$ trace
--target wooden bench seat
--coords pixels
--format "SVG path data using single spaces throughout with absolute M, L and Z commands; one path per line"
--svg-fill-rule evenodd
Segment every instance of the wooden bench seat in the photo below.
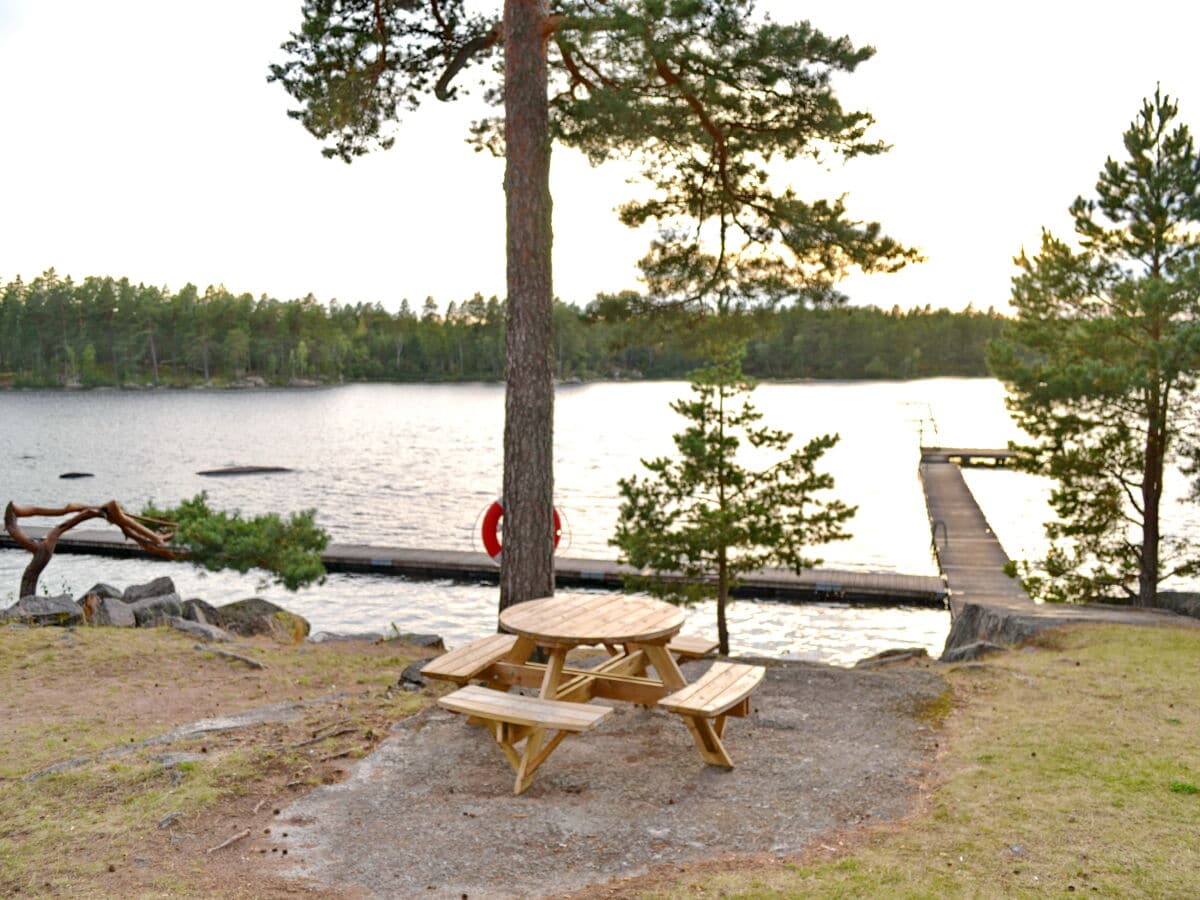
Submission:
M 503 692 L 475 685 L 469 685 L 439 699 L 438 704 L 448 709 L 478 718 L 518 725 L 572 732 L 589 730 L 613 711 L 610 707 L 554 700 Z
M 516 635 L 506 634 L 494 634 L 474 641 L 433 659 L 422 668 L 421 674 L 427 677 L 449 681 L 459 684 L 465 684 L 511 652 L 518 639 Z
M 718 647 L 718 641 L 698 635 L 677 635 L 667 644 L 667 650 L 675 655 L 679 659 L 698 659 L 705 656 Z
M 716 661 L 703 676 L 694 682 L 660 700 L 659 705 L 673 712 L 683 715 L 711 718 L 727 715 L 746 715 L 749 709 L 743 709 L 750 694 L 764 678 L 765 670 L 762 666 Z
M 437 700 L 440 706 L 471 717 L 467 721 L 483 724 L 489 729 L 516 772 L 514 794 L 521 794 L 532 782 L 534 772 L 568 734 L 589 730 L 612 712 L 610 707 L 600 706 L 507 693 L 476 685 L 469 685 Z M 516 746 L 523 741 L 524 745 L 519 751 Z M 555 733 L 547 738 L 549 730 Z

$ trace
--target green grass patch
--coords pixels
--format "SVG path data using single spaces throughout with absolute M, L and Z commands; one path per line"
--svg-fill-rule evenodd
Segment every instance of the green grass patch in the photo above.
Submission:
M 957 707 L 945 722 L 937 785 L 923 812 L 905 822 L 879 828 L 847 856 L 828 862 L 811 862 L 706 875 L 703 886 L 692 878 L 654 891 L 655 897 L 881 897 L 898 898 L 1019 896 L 1085 891 L 1103 896 L 1188 896 L 1200 891 L 1200 803 L 1196 802 L 1200 769 L 1200 731 L 1193 673 L 1200 654 L 1200 633 L 1190 630 L 1077 625 L 1040 638 L 1035 651 L 993 657 L 984 669 L 949 671 Z

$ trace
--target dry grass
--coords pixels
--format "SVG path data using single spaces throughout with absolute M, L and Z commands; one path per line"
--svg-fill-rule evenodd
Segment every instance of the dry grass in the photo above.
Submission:
M 1079 626 L 1048 634 L 1036 647 L 990 658 L 984 666 L 963 666 L 949 672 L 957 706 L 946 721 L 936 781 L 921 810 L 908 820 L 857 837 L 819 842 L 803 860 L 736 863 L 627 886 L 613 895 L 667 897 L 981 897 L 1079 893 L 1116 897 L 1192 897 L 1200 893 L 1200 706 L 1196 688 L 1200 635 L 1190 630 Z
M 0 629 L 0 723 L 0 895 L 97 896 L 275 896 L 295 892 L 295 886 L 275 881 L 270 868 L 271 851 L 253 836 L 268 834 L 276 808 L 310 787 L 340 780 L 347 762 L 367 753 L 394 722 L 429 702 L 430 697 L 392 689 L 401 670 L 418 651 L 398 644 L 281 645 L 264 639 L 246 641 L 238 650 L 265 663 L 263 670 L 193 649 L 196 640 L 166 629 L 83 629 L 75 631 Z M 280 702 L 337 695 L 347 696 L 307 707 L 295 721 L 260 725 L 100 759 L 102 751 L 161 735 L 182 724 Z M 72 758 L 92 761 L 55 774 L 28 781 L 26 775 Z M 248 828 L 252 836 L 211 855 L 207 849 Z M 155 759 L 164 753 L 194 753 L 198 760 L 166 765 Z

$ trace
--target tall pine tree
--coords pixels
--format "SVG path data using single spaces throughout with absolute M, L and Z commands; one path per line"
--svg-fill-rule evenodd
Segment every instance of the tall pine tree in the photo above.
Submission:
M 324 153 L 346 160 L 395 141 L 388 124 L 431 94 L 443 101 L 455 97 L 457 76 L 502 48 L 502 60 L 482 77 L 486 98 L 503 106 L 503 114 L 473 125 L 473 140 L 506 158 L 508 236 L 507 373 L 504 480 L 505 548 L 501 576 L 501 607 L 553 592 L 552 487 L 553 359 L 549 166 L 551 140 L 582 150 L 594 164 L 616 157 L 637 159 L 655 192 L 648 200 L 626 204 L 620 215 L 630 225 L 656 221 L 662 234 L 642 266 L 656 296 L 684 304 L 772 300 L 784 295 L 829 294 L 830 285 L 850 267 L 885 270 L 903 265 L 913 254 L 882 235 L 878 224 L 852 221 L 840 200 L 806 202 L 771 176 L 770 161 L 880 153 L 885 147 L 865 136 L 872 117 L 843 109 L 830 86 L 834 74 L 852 71 L 874 51 L 821 33 L 807 23 L 779 24 L 755 15 L 753 0 L 505 0 L 495 17 L 469 14 L 463 0 L 304 0 L 302 27 L 283 45 L 288 58 L 270 71 L 300 105 L 289 113 L 325 143 Z
M 1106 160 L 1092 199 L 1077 198 L 1070 208 L 1078 241 L 1075 248 L 1045 232 L 1038 255 L 1018 257 L 1011 302 L 1018 316 L 989 350 L 989 363 L 1009 388 L 1009 409 L 1035 443 L 1023 449 L 1026 467 L 1057 481 L 1050 500 L 1058 519 L 1046 525 L 1052 548 L 1038 567 L 1026 567 L 1026 583 L 1031 592 L 1053 600 L 1133 599 L 1138 605 L 1152 605 L 1164 578 L 1197 571 L 1197 561 L 1184 536 L 1163 534 L 1164 474 L 1168 465 L 1196 446 L 1196 373 L 1200 360 L 1200 164 L 1187 126 L 1175 122 L 1179 109 L 1169 97 L 1156 90 L 1124 134 L 1125 158 Z

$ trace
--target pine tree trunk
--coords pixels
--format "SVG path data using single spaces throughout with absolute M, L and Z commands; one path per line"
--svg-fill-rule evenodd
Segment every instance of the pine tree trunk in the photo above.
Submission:
M 1137 605 L 1143 607 L 1155 606 L 1159 579 L 1160 533 L 1160 512 L 1165 452 L 1165 411 L 1160 403 L 1159 387 L 1155 386 L 1151 390 L 1150 407 L 1151 411 L 1147 424 L 1147 434 L 1143 460 L 1144 464 L 1142 476 L 1143 528 Z
M 503 30 L 505 61 L 505 110 L 507 233 L 506 395 L 504 443 L 504 545 L 501 570 L 500 609 L 553 592 L 553 341 L 551 275 L 551 202 L 549 186 L 550 137 L 548 124 L 547 75 L 544 31 L 548 13 L 547 0 L 506 0 Z
M 721 655 L 727 656 L 730 652 L 726 610 L 729 594 L 729 575 L 724 548 L 719 554 L 718 569 L 717 620 L 719 646 L 718 650 Z

